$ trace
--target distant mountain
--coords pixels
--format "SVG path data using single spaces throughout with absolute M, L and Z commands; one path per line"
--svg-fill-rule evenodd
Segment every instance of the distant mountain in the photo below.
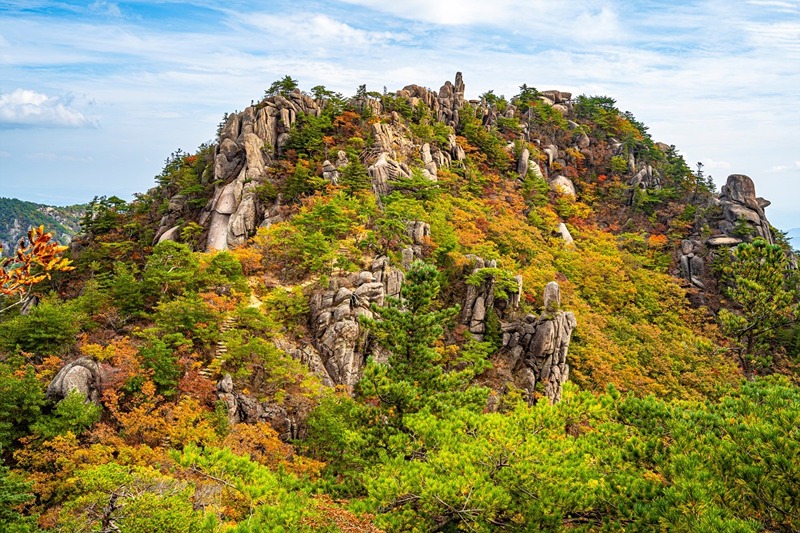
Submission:
M 800 228 L 792 228 L 787 233 L 787 238 L 790 242 L 793 248 L 797 249 L 800 248 Z
M 8 256 L 16 246 L 21 238 L 25 236 L 30 228 L 34 226 L 44 225 L 45 229 L 53 234 L 56 240 L 62 244 L 68 244 L 80 228 L 79 222 L 85 211 L 85 205 L 76 205 L 63 207 L 51 206 L 14 199 L 0 197 L 0 244 L 3 248 L 2 254 Z

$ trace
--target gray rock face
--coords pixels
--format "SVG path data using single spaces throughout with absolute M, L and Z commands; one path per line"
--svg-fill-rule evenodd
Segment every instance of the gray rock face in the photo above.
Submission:
M 380 258 L 373 263 L 373 270 L 332 278 L 328 289 L 313 296 L 310 303 L 310 324 L 313 338 L 312 343 L 331 383 L 353 387 L 360 378 L 370 347 L 368 333 L 359 322 L 359 316 L 374 318 L 370 308 L 372 304 L 383 306 L 387 294 L 394 295 L 399 294 L 402 281 L 402 273 L 391 268 L 386 258 Z
M 711 199 L 703 217 L 696 220 L 695 232 L 689 239 L 682 241 L 681 249 L 678 257 L 681 277 L 700 289 L 706 287 L 703 280 L 707 277 L 706 266 L 716 253 L 724 253 L 731 247 L 758 237 L 765 238 L 770 244 L 774 241 L 764 209 L 770 202 L 756 196 L 754 183 L 747 175 L 733 174 L 728 177 L 726 185 L 722 187 L 719 196 Z
M 528 392 L 530 401 L 533 401 L 535 388 L 540 383 L 544 385 L 544 395 L 552 403 L 557 403 L 561 398 L 563 383 L 567 381 L 569 374 L 569 366 L 567 362 L 567 355 L 572 333 L 577 324 L 574 314 L 560 310 L 560 291 L 557 282 L 551 282 L 546 287 L 544 293 L 545 311 L 538 317 L 530 315 L 517 322 L 503 324 L 503 351 L 509 355 L 516 375 Z
M 59 401 L 65 398 L 72 390 L 76 390 L 88 401 L 98 403 L 104 377 L 99 364 L 90 358 L 82 357 L 64 366 L 57 374 L 48 386 L 47 397 L 54 401 Z
M 517 166 L 517 173 L 522 180 L 527 174 L 529 166 L 530 152 L 528 148 L 524 148 L 518 159 Z
M 461 317 L 461 323 L 467 326 L 469 330 L 477 340 L 483 340 L 487 330 L 487 317 L 489 312 L 496 312 L 498 319 L 502 319 L 508 310 L 516 308 L 519 304 L 523 289 L 521 276 L 516 277 L 518 287 L 516 292 L 510 295 L 508 299 L 495 297 L 495 279 L 490 270 L 498 267 L 495 260 L 486 261 L 478 256 L 468 255 L 471 265 L 465 274 L 481 276 L 483 281 L 479 286 L 467 285 Z
M 288 441 L 304 437 L 304 428 L 298 415 L 282 405 L 265 401 L 260 401 L 235 389 L 234 383 L 230 375 L 226 374 L 217 384 L 217 397 L 225 403 L 227 410 L 229 424 L 233 425 L 240 423 L 254 424 L 258 422 L 267 422 L 277 431 L 280 439 L 284 441 Z
M 173 241 L 177 241 L 179 236 L 179 226 L 173 226 L 173 227 L 164 232 L 157 240 L 158 243 L 169 240 Z
M 377 196 L 383 196 L 388 195 L 391 191 L 389 181 L 404 177 L 407 178 L 411 176 L 410 170 L 403 165 L 389 158 L 388 152 L 381 152 L 376 162 L 367 169 L 372 182 L 373 190 Z
M 702 280 L 705 273 L 705 258 L 707 252 L 701 241 L 693 239 L 689 239 L 681 241 L 681 247 L 680 266 L 681 276 L 695 286 L 701 289 L 706 288 Z
M 638 170 L 634 159 L 632 157 L 629 161 L 629 170 L 633 176 L 630 181 L 630 185 L 634 188 L 651 189 L 657 189 L 661 187 L 661 179 L 659 175 L 652 166 L 646 164 L 642 166 Z
M 179 222 L 185 215 L 187 207 L 187 200 L 185 196 L 179 194 L 170 198 L 167 211 L 160 221 L 158 229 L 154 237 L 153 244 L 166 240 L 175 240 L 174 235 L 177 234 L 177 227 Z M 165 237 L 163 235 L 175 228 L 173 237 Z

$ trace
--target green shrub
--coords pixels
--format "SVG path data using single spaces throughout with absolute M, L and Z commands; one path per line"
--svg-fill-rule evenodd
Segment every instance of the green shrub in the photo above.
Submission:
M 28 315 L 19 315 L 0 323 L 0 347 L 9 352 L 14 351 L 18 345 L 21 350 L 41 356 L 64 353 L 75 344 L 77 335 L 85 317 L 71 305 L 45 299 L 32 309 Z

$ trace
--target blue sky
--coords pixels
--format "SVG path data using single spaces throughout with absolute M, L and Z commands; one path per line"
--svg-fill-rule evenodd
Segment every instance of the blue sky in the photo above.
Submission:
M 774 202 L 766 211 L 773 224 L 785 230 L 800 224 L 800 0 L 629 2 L 609 0 L 493 0 L 415 0 L 273 1 L 49 2 L 0 0 L 0 195 L 59 205 L 86 201 L 99 194 L 128 197 L 151 187 L 167 156 L 178 147 L 189 152 L 212 138 L 223 113 L 244 108 L 275 80 L 289 73 L 306 89 L 321 84 L 350 96 L 364 82 L 370 90 L 395 90 L 412 83 L 436 88 L 462 70 L 469 98 L 490 90 L 511 97 L 523 83 L 539 88 L 608 95 L 650 127 L 654 139 L 676 145 L 691 165 L 700 160 L 720 184 L 731 173 L 745 173 L 755 180 L 758 194 Z

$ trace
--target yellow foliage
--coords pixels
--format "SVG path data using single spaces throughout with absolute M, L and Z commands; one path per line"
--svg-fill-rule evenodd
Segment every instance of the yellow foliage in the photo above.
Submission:
M 289 472 L 313 478 L 317 477 L 324 466 L 322 462 L 296 455 L 292 446 L 283 442 L 279 439 L 276 431 L 268 424 L 264 422 L 259 422 L 255 424 L 236 424 L 222 444 L 238 455 L 250 456 L 251 460 L 262 464 L 273 470 L 284 469 Z

